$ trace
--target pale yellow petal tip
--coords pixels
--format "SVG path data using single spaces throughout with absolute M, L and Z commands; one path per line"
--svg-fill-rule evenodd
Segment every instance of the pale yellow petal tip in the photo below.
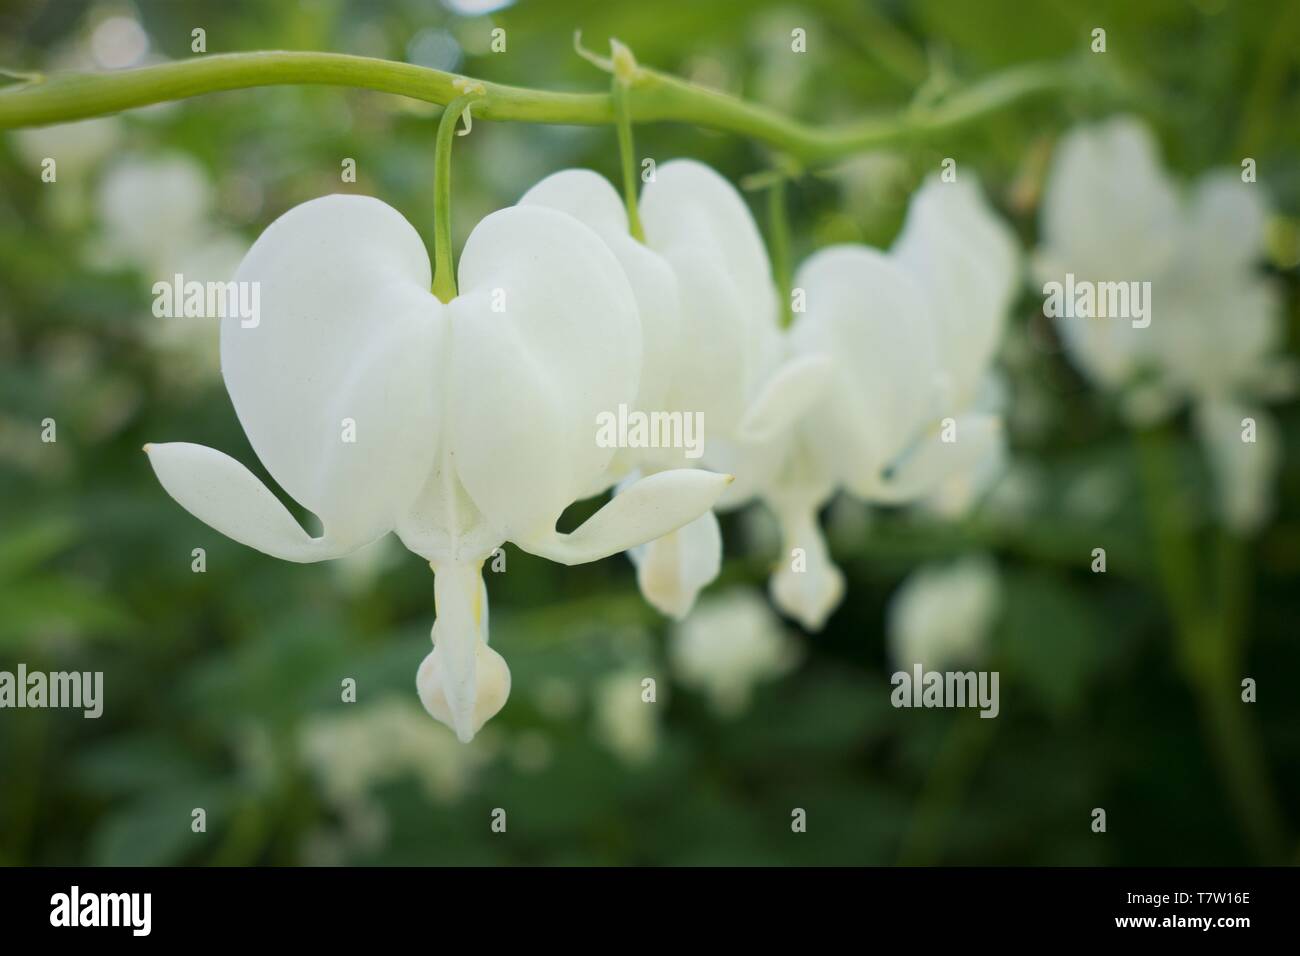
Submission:
M 153 447 L 152 443 L 147 443 L 142 446 L 142 451 L 147 454 L 151 453 Z
M 735 481 L 735 476 L 731 474 L 726 474 L 723 477 L 725 478 L 725 482 L 728 486 Z

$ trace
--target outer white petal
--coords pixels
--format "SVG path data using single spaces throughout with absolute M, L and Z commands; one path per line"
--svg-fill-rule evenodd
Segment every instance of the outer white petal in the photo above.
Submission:
M 516 539 L 516 543 L 526 551 L 568 565 L 593 561 L 661 537 L 682 527 L 707 512 L 732 480 L 731 476 L 694 469 L 673 469 L 639 479 L 622 490 L 576 530 L 568 534 L 551 532 L 528 539 Z
M 932 314 L 937 325 L 939 353 L 952 380 L 958 402 L 971 399 L 999 344 L 1011 302 L 1019 282 L 1019 255 L 1013 232 L 993 212 L 972 178 L 946 184 L 933 175 L 912 199 L 905 224 L 892 253 L 930 296 Z
M 448 410 L 455 469 L 464 487 L 487 521 L 507 538 L 522 542 L 551 534 L 561 511 L 593 486 L 609 464 L 614 450 L 597 446 L 597 417 L 635 399 L 641 356 L 636 304 L 618 262 L 596 234 L 568 215 L 537 206 L 506 208 L 485 218 L 470 235 L 460 261 L 460 294 L 451 304 L 453 340 Z M 503 296 L 504 311 L 492 309 Z
M 188 443 L 159 443 L 145 446 L 151 465 L 166 491 L 186 510 L 227 537 L 272 556 L 295 562 L 312 562 L 335 557 L 352 550 L 354 546 L 341 546 L 330 540 L 313 538 L 306 533 L 274 495 L 243 465 L 226 454 L 204 446 Z
M 288 493 L 320 517 L 328 534 L 341 540 L 368 540 L 393 527 L 428 475 L 439 441 L 439 383 L 445 325 L 444 307 L 431 295 L 428 257 L 417 233 L 397 211 L 369 197 L 335 195 L 314 200 L 289 210 L 262 234 L 240 266 L 235 279 L 260 289 L 260 322 L 247 328 L 237 315 L 222 320 L 222 370 L 236 410 L 258 456 Z M 355 441 L 344 441 L 347 419 Z
M 751 344 L 750 319 L 736 278 L 727 271 L 727 262 L 716 250 L 700 247 L 665 251 L 664 256 L 677 278 L 682 320 L 679 331 L 673 374 L 665 402 L 668 409 L 702 413 L 710 435 L 724 436 L 733 432 L 740 422 L 758 365 L 757 355 Z
M 556 173 L 539 182 L 521 198 L 519 205 L 541 206 L 567 213 L 596 232 L 617 258 L 627 278 L 638 307 L 642 336 L 643 361 L 636 407 L 645 410 L 664 409 L 669 385 L 673 376 L 681 321 L 681 307 L 676 278 L 669 264 L 659 255 L 630 236 L 626 212 L 619 195 L 606 179 L 589 170 L 571 169 Z
M 801 267 L 795 283 L 807 291 L 807 312 L 798 316 L 790 334 L 794 349 L 805 354 L 830 354 L 837 364 L 825 400 L 811 410 L 802 428 L 809 450 L 825 471 L 860 493 L 875 486 L 882 470 L 919 437 L 940 412 L 938 384 L 940 376 L 932 321 L 922 292 L 896 263 L 874 250 L 857 246 L 836 246 L 818 252 Z
M 743 302 L 749 322 L 775 331 L 776 295 L 769 263 L 762 237 L 744 200 L 734 186 L 710 167 L 692 160 L 675 160 L 658 166 L 654 180 L 644 187 L 639 206 L 648 243 L 660 251 L 703 247 L 721 253 L 727 274 L 732 277 Z
M 637 568 L 637 580 L 642 594 L 649 603 L 664 614 L 680 621 L 689 614 L 700 591 L 716 578 L 721 568 L 722 548 L 721 532 L 716 518 L 711 510 L 696 519 L 664 536 L 632 549 L 627 553 Z
M 673 408 L 704 412 L 711 434 L 726 435 L 739 423 L 745 401 L 776 358 L 779 347 L 776 294 L 764 244 L 744 200 L 731 184 L 703 163 L 679 159 L 659 166 L 654 180 L 645 186 L 639 205 L 648 245 L 665 257 L 677 275 L 683 317 L 673 390 L 668 404 Z

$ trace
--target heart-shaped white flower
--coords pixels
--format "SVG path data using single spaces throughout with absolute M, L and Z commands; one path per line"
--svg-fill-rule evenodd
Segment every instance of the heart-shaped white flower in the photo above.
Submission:
M 1001 420 L 983 409 L 979 401 L 1016 283 L 1018 257 L 1008 229 L 991 214 L 975 186 L 942 183 L 935 177 L 914 196 L 903 231 L 891 255 L 858 245 L 832 246 L 811 256 L 798 271 L 793 284 L 804 293 L 805 311 L 797 315 L 782 344 L 789 364 L 831 357 L 821 395 L 803 415 L 769 441 L 722 443 L 709 463 L 734 470 L 739 479 L 723 498 L 723 506 L 761 496 L 776 514 L 782 530 L 783 554 L 770 585 L 775 603 L 811 630 L 818 630 L 843 595 L 843 577 L 832 563 L 815 515 L 840 487 L 867 501 L 898 504 L 941 493 L 953 482 L 969 485 L 967 500 L 976 492 L 974 476 L 983 476 L 1001 455 Z
M 1069 357 L 1096 386 L 1119 395 L 1123 413 L 1136 424 L 1151 424 L 1189 401 L 1216 480 L 1220 508 L 1227 525 L 1246 532 L 1267 519 L 1271 476 L 1277 464 L 1272 422 L 1258 401 L 1284 397 L 1294 391 L 1297 375 L 1295 360 L 1282 354 L 1284 323 L 1278 289 L 1260 270 L 1269 211 L 1264 184 L 1244 181 L 1239 170 L 1211 170 L 1185 189 L 1162 168 L 1156 138 L 1138 119 L 1121 117 L 1070 131 L 1057 148 L 1047 180 L 1040 218 L 1040 245 L 1035 257 L 1037 279 L 1059 283 L 1067 274 L 1087 283 L 1149 283 L 1146 322 L 1119 317 L 1059 316 L 1055 324 Z M 1258 441 L 1242 439 L 1258 427 Z
M 571 534 L 556 533 L 555 522 L 567 504 L 588 494 L 609 465 L 612 451 L 595 443 L 596 413 L 636 396 L 641 360 L 641 332 L 635 303 L 619 265 L 595 234 L 568 215 L 540 208 L 510 208 L 486 217 L 469 236 L 459 264 L 459 294 L 445 304 L 432 295 L 429 259 L 416 230 L 393 208 L 369 197 L 329 196 L 295 207 L 271 225 L 250 250 L 235 279 L 260 286 L 261 319 L 251 327 L 226 318 L 221 330 L 223 372 L 235 409 L 257 455 L 286 492 L 320 518 L 324 534 L 313 539 L 250 470 L 221 452 L 184 442 L 146 447 L 165 489 L 192 514 L 239 542 L 290 561 L 313 561 L 342 556 L 392 531 L 435 569 L 434 649 L 419 670 L 418 687 L 427 710 L 467 741 L 506 700 L 510 681 L 506 664 L 487 644 L 487 609 L 480 565 L 503 541 L 565 564 L 595 560 L 671 531 L 706 512 L 730 478 L 698 470 L 670 470 L 636 483 Z

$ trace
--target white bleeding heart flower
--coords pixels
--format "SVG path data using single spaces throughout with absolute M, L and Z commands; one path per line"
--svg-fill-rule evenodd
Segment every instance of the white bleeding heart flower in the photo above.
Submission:
M 963 509 L 991 482 L 1005 457 L 1001 423 L 989 385 L 989 372 L 1016 286 L 1019 258 L 1008 228 L 993 215 L 974 184 L 947 184 L 933 178 L 914 197 L 901 235 L 890 255 L 856 244 L 831 247 L 810 256 L 793 279 L 807 305 L 783 338 L 790 366 L 814 362 L 821 389 L 805 413 L 767 442 L 724 444 L 710 463 L 734 470 L 739 479 L 723 498 L 724 504 L 759 495 L 775 512 L 782 529 L 783 555 L 770 585 L 775 603 L 811 630 L 818 630 L 843 596 L 843 577 L 833 564 L 816 519 L 817 511 L 841 488 L 869 502 L 895 504 L 927 499 L 946 513 Z
M 988 639 L 1001 607 L 1002 587 L 996 564 L 986 555 L 971 555 L 948 563 L 927 565 L 909 575 L 892 597 L 888 612 L 888 640 L 891 657 L 896 667 L 909 671 L 918 664 L 928 671 L 977 664 L 986 655 Z
M 1278 458 L 1262 436 L 1274 428 L 1257 402 L 1289 395 L 1295 385 L 1295 364 L 1283 355 L 1284 322 L 1277 288 L 1260 270 L 1269 210 L 1263 184 L 1242 181 L 1239 170 L 1211 170 L 1185 189 L 1163 169 L 1154 135 L 1139 120 L 1122 117 L 1071 131 L 1057 147 L 1045 190 L 1035 272 L 1042 282 L 1059 281 L 1068 274 L 1090 282 L 1149 282 L 1148 325 L 1120 317 L 1059 317 L 1055 323 L 1071 359 L 1099 388 L 1119 394 L 1126 417 L 1139 425 L 1159 421 L 1189 401 L 1216 478 L 1222 511 L 1228 524 L 1243 531 L 1256 527 L 1268 514 L 1269 479 Z M 1247 418 L 1256 422 L 1261 437 L 1253 443 L 1242 439 Z
M 824 366 L 810 361 L 782 364 L 776 292 L 762 239 L 743 199 L 723 177 L 698 161 L 676 160 L 658 166 L 654 180 L 645 186 L 639 205 L 646 243 L 632 239 L 624 203 L 609 181 L 587 170 L 565 170 L 546 178 L 521 198 L 521 206 L 541 206 L 567 212 L 594 230 L 619 260 L 636 299 L 645 341 L 641 382 L 633 410 L 649 414 L 664 412 L 700 416 L 706 433 L 705 450 L 714 442 L 763 440 L 780 432 L 809 406 L 819 389 Z M 679 620 L 689 613 L 700 590 L 717 577 L 721 563 L 722 540 L 716 517 L 708 512 L 684 527 L 630 551 L 643 595 L 656 609 Z M 678 448 L 621 450 L 604 484 L 663 470 L 700 463 Z
M 677 679 L 683 684 L 706 694 L 716 712 L 723 717 L 735 718 L 746 710 L 755 687 L 762 682 L 782 676 L 794 668 L 801 659 L 801 648 L 761 596 L 746 589 L 735 589 L 702 600 L 696 613 L 674 627 L 669 648 L 670 660 Z
M 468 237 L 459 265 L 459 293 L 445 304 L 432 294 L 430 260 L 417 232 L 398 212 L 374 198 L 334 195 L 304 203 L 278 218 L 255 243 L 236 274 L 236 281 L 260 284 L 261 320 L 248 328 L 237 318 L 222 320 L 222 370 L 235 410 L 257 456 L 284 490 L 321 520 L 323 534 L 312 538 L 248 468 L 219 451 L 185 442 L 147 446 L 153 467 L 166 490 L 192 514 L 237 541 L 287 561 L 311 562 L 346 555 L 392 531 L 435 571 L 434 648 L 419 669 L 417 688 L 427 710 L 467 741 L 503 704 L 511 687 L 508 666 L 488 644 L 488 612 L 481 563 L 505 541 L 566 565 L 595 560 L 667 533 L 707 512 L 730 477 L 692 469 L 669 470 L 636 482 L 569 535 L 554 530 L 561 511 L 596 485 L 613 453 L 594 442 L 596 412 L 635 400 L 641 363 L 641 335 L 635 302 L 617 261 L 593 232 L 568 215 L 541 208 L 514 207 L 487 216 Z

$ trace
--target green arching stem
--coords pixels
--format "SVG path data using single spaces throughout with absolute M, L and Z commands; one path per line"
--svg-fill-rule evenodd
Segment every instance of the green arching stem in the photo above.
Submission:
M 639 214 L 637 162 L 635 153 L 629 100 L 630 85 L 616 75 L 611 83 L 611 96 L 616 118 L 616 125 L 621 164 L 624 196 L 631 235 L 640 242 L 645 243 L 645 236 Z
M 777 175 L 768 188 L 768 227 L 770 247 L 770 256 L 773 266 L 773 275 L 781 302 L 780 323 L 782 328 L 788 328 L 792 321 L 792 274 L 788 218 L 786 202 L 786 179 Z
M 444 110 L 437 129 L 435 151 L 434 273 L 431 292 L 442 302 L 450 302 L 457 294 L 454 265 L 452 259 L 451 216 L 451 148 L 458 122 L 462 114 L 479 98 L 479 94 L 465 94 L 453 101 Z
M 451 104 L 473 80 L 447 72 L 392 61 L 333 53 L 276 51 L 214 55 L 109 73 L 67 73 L 44 76 L 0 90 L 0 129 L 51 124 L 116 113 L 127 109 L 219 91 L 278 85 L 326 85 L 369 89 L 441 104 Z M 1023 65 L 994 75 L 932 103 L 891 114 L 827 127 L 812 126 L 743 100 L 641 66 L 636 69 L 636 95 L 628 104 L 632 121 L 676 121 L 739 134 L 767 144 L 806 163 L 825 162 L 887 144 L 943 132 L 1038 94 L 1101 87 L 1105 78 L 1089 60 L 1073 60 Z M 492 120 L 591 125 L 614 123 L 616 117 L 611 93 L 578 94 L 546 91 L 482 82 L 483 97 L 475 107 L 476 117 Z

